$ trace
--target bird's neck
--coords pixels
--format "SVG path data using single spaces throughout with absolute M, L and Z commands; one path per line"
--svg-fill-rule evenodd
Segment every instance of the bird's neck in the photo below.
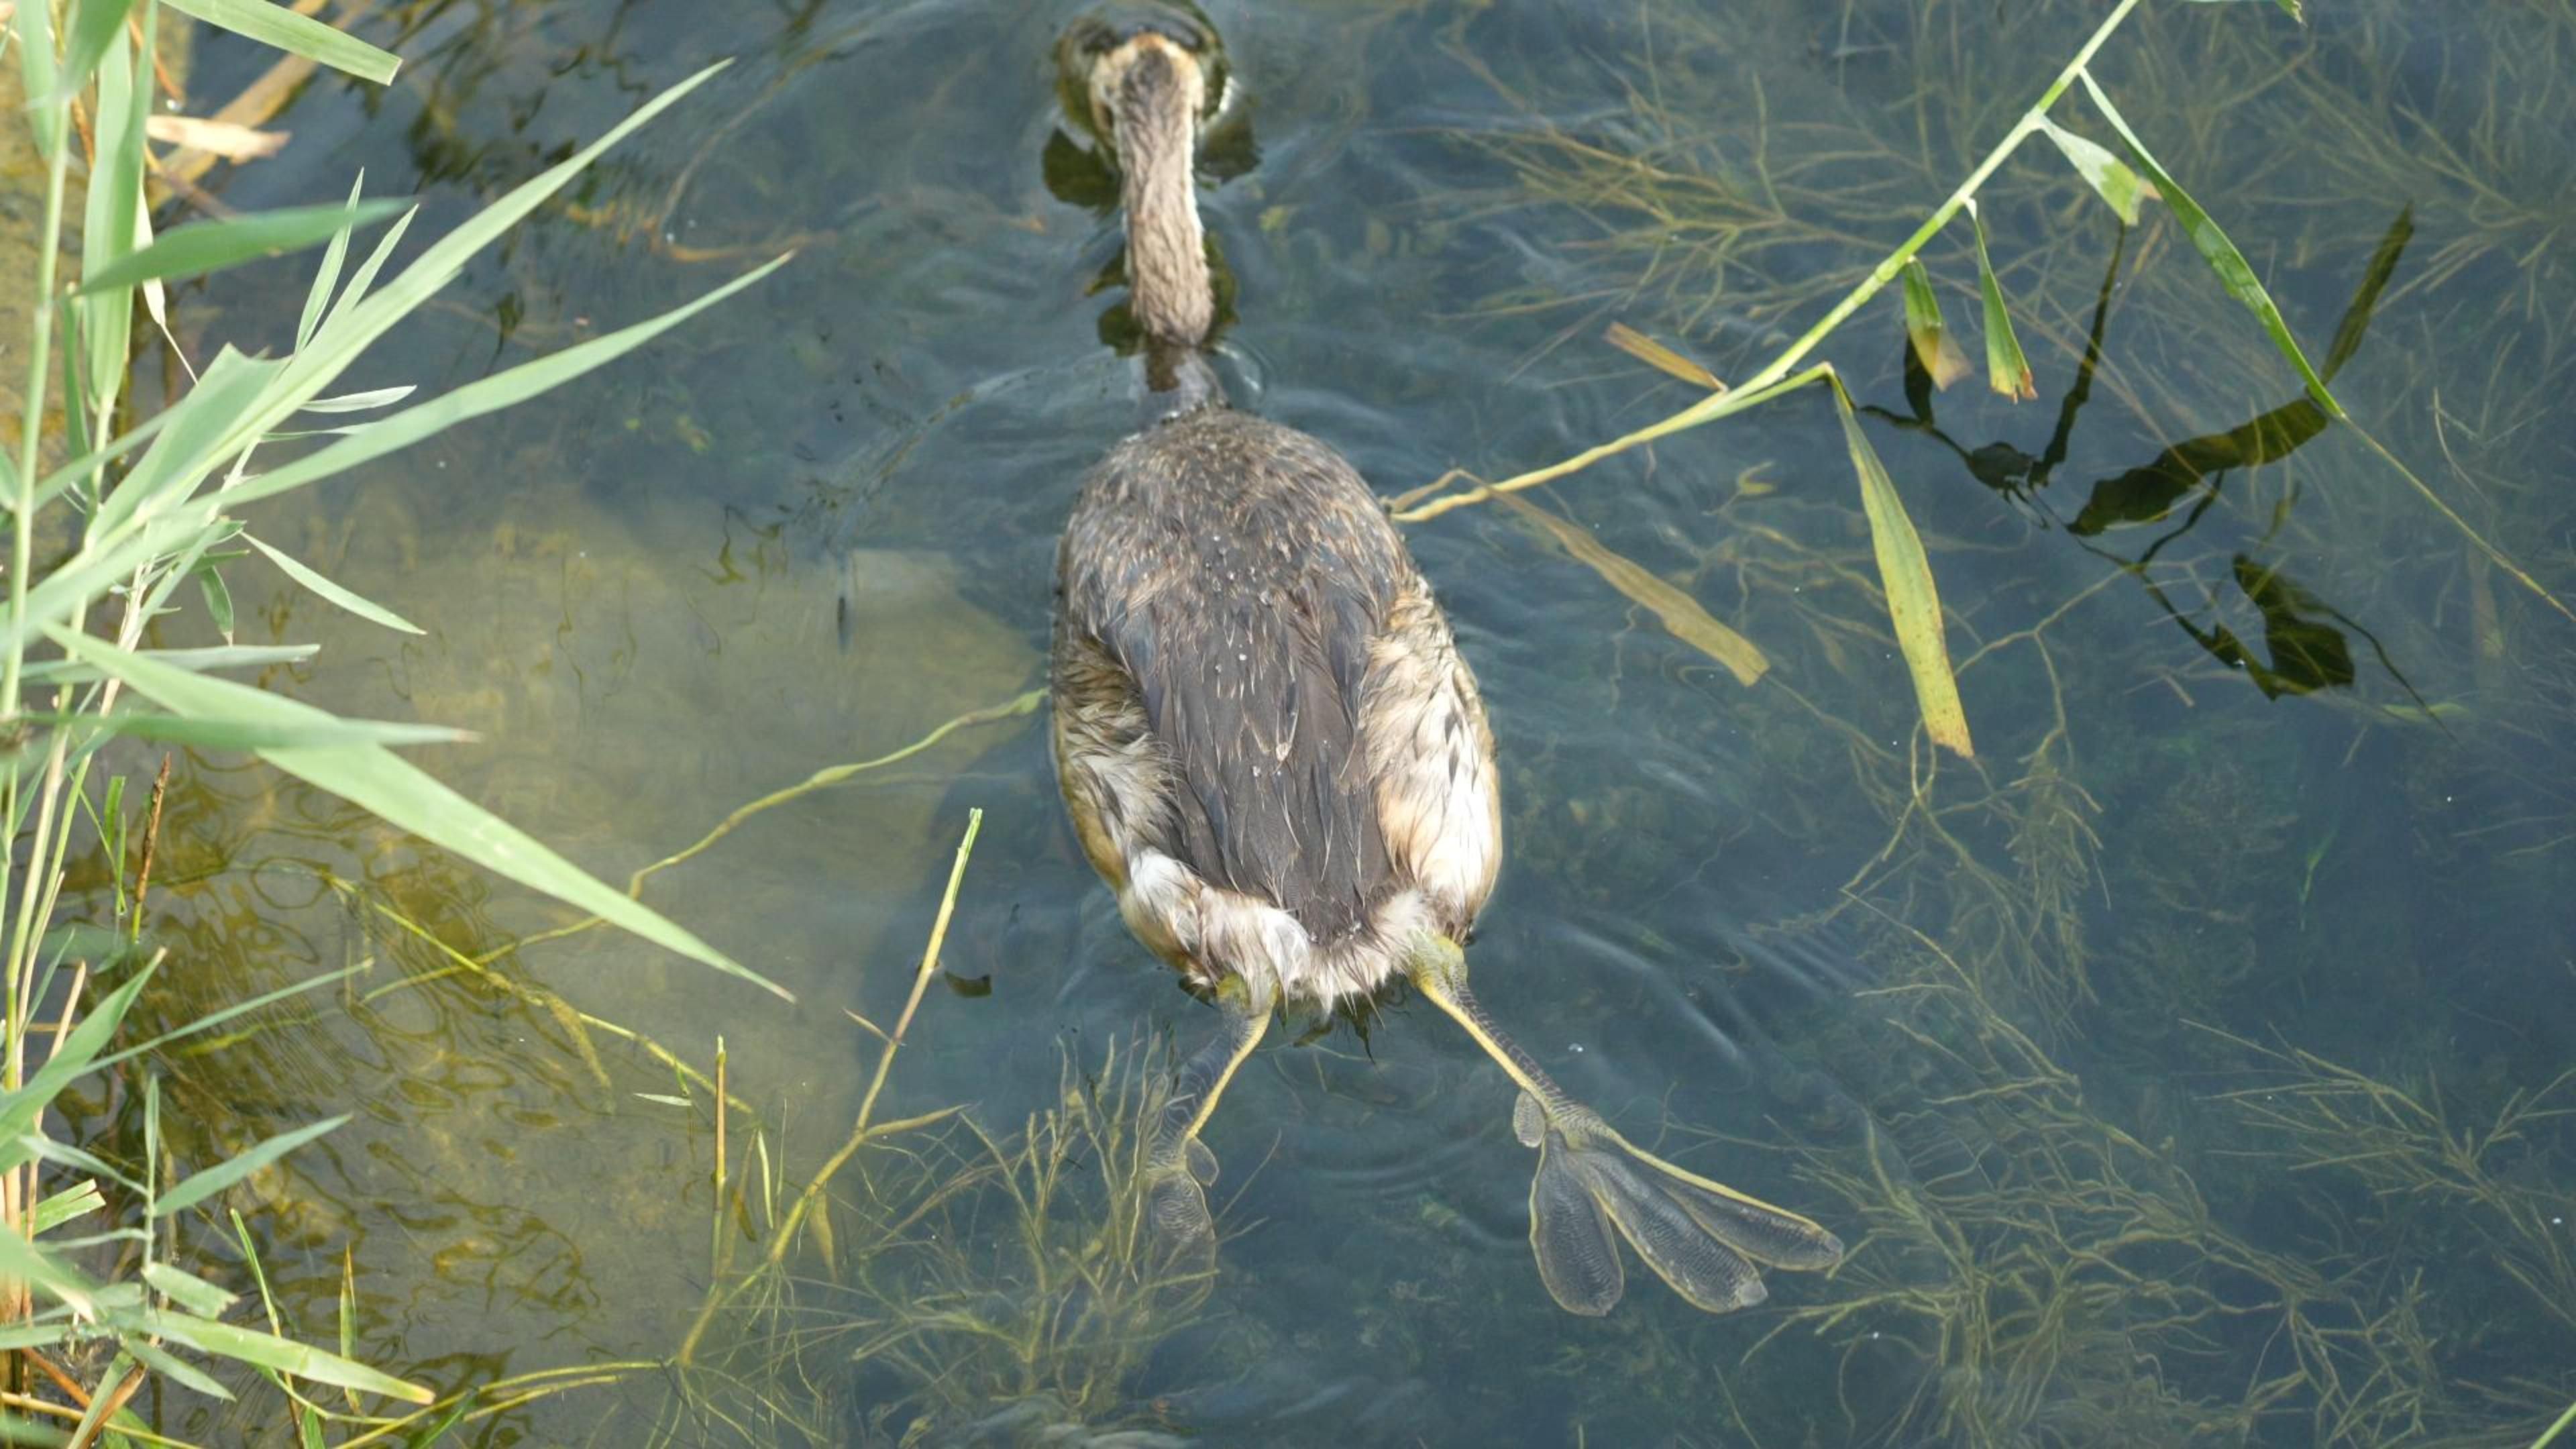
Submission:
M 1120 86 L 1117 116 L 1132 312 L 1151 340 L 1172 346 L 1196 347 L 1204 343 L 1214 323 L 1215 303 L 1193 180 L 1197 98 L 1175 59 L 1151 50 L 1139 58 Z

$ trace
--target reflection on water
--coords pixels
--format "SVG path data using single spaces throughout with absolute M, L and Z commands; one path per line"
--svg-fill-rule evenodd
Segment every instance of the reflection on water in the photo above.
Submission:
M 2562 1121 L 2576 852 L 2576 627 L 2533 587 L 2576 598 L 2568 184 L 2576 173 L 2576 8 L 2348 0 L 2295 27 L 2270 6 L 2145 6 L 2096 67 L 2163 160 L 2231 230 L 2351 409 L 2463 526 L 2312 405 L 2159 209 L 2126 232 L 2047 154 L 2007 165 L 1983 212 L 2044 400 L 2026 407 L 1909 378 L 1891 298 L 1829 345 L 1933 553 L 1982 760 L 1932 759 L 1916 738 L 1856 502 L 1822 399 L 1795 397 L 1559 484 L 1547 507 L 1757 643 L 1774 667 L 1749 688 L 1502 509 L 1458 511 L 1412 533 L 1493 702 L 1514 854 L 1477 948 L 1479 991 L 1563 1083 L 1657 1153 L 1813 1215 L 1854 1246 L 1845 1269 L 1723 1320 L 1644 1291 L 1598 1322 L 1558 1314 L 1534 1278 L 1506 1084 L 1414 1003 L 1263 1049 L 1211 1129 L 1225 1242 L 1216 1292 L 1192 1314 L 1130 1320 L 1079 1387 L 995 1353 L 982 1406 L 863 1332 L 895 1303 L 955 1305 L 949 1333 L 1083 1310 L 1046 1263 L 1099 1264 L 1115 1191 L 1068 1186 L 1036 1252 L 1012 1183 L 1094 1152 L 1113 1044 L 1204 1030 L 1203 1012 L 1132 944 L 1066 836 L 1030 718 L 1006 717 L 758 814 L 644 886 L 652 902 L 800 994 L 793 1010 L 598 930 L 511 945 L 566 921 L 299 785 L 218 757 L 177 767 L 151 921 L 177 965 L 145 1007 L 170 1022 L 320 973 L 366 969 L 162 1065 L 198 1160 L 341 1110 L 357 1119 L 235 1196 L 292 1324 L 327 1338 L 349 1258 L 362 1354 L 441 1385 L 671 1354 L 722 1261 L 739 1271 L 857 1110 L 902 1005 L 969 805 L 988 812 L 947 942 L 879 1114 L 972 1104 L 971 1119 L 864 1160 L 769 1302 L 683 1390 L 654 1373 L 529 1405 L 493 1433 L 536 1440 L 1031 1442 L 1078 1420 L 1109 1442 L 1943 1443 L 2526 1442 L 2576 1393 L 2576 1178 Z M 1080 472 L 1134 416 L 1128 365 L 1103 348 L 1119 239 L 1051 92 L 1050 46 L 1071 8 L 875 3 L 731 11 L 580 3 L 387 6 L 368 27 L 409 61 L 388 92 L 316 83 L 286 116 L 294 144 L 213 184 L 242 207 L 416 189 L 439 226 L 717 54 L 742 61 L 474 269 L 356 385 L 451 386 L 646 313 L 789 246 L 792 267 L 583 387 L 438 439 L 260 525 L 427 630 L 394 637 L 236 565 L 243 642 L 318 638 L 322 653 L 265 681 L 339 710 L 477 729 L 424 763 L 613 880 L 681 851 L 744 804 L 1029 689 L 1046 634 L 1052 541 Z M 1582 7 L 1313 1 L 1214 8 L 1249 100 L 1206 207 L 1238 289 L 1229 357 L 1263 411 L 1334 441 L 1384 490 L 1549 461 L 1677 406 L 1682 394 L 1593 340 L 1621 319 L 1740 377 L 1911 230 L 2097 19 L 2092 4 L 1893 0 Z M 304 274 L 282 263 L 178 295 L 190 351 L 281 342 Z M 256 1396 L 235 1410 L 170 1408 L 172 1428 L 258 1439 L 277 1420 Z M 1956 317 L 1974 314 L 1966 237 L 1926 253 Z M 192 86 L 220 100 L 261 57 L 212 40 Z M 720 1195 L 713 1076 L 721 1036 L 730 1095 Z

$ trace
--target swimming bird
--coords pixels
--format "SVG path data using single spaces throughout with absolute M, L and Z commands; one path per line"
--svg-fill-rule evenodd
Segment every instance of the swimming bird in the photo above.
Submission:
M 1192 10 L 1158 7 L 1077 22 L 1058 46 L 1069 101 L 1118 166 L 1130 300 L 1160 404 L 1087 475 L 1060 544 L 1051 690 L 1054 766 L 1077 838 L 1135 935 L 1218 1007 L 1217 1038 L 1183 1065 L 1146 1166 L 1147 1216 L 1174 1251 L 1213 1270 L 1215 1234 L 1204 1196 L 1216 1164 L 1199 1135 L 1283 999 L 1329 1008 L 1405 980 L 1467 1031 L 1519 1088 L 1513 1130 L 1540 1155 L 1530 1195 L 1531 1243 L 1547 1290 L 1568 1311 L 1605 1314 L 1624 1291 L 1614 1232 L 1690 1304 L 1717 1313 L 1764 1299 L 1757 1263 L 1797 1270 L 1831 1267 L 1842 1247 L 1823 1227 L 1646 1153 L 1561 1089 L 1486 1013 L 1470 990 L 1464 950 L 1503 854 L 1494 744 L 1476 682 L 1441 608 L 1373 491 L 1337 452 L 1309 435 L 1228 407 L 1203 355 L 1216 312 L 1192 166 L 1201 126 L 1226 103 L 1218 37 Z

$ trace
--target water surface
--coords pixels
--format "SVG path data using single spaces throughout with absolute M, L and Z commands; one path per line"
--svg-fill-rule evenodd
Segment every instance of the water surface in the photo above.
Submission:
M 1918 728 L 1830 401 L 1814 389 L 1529 494 L 1758 642 L 1776 667 L 1749 689 L 1505 510 L 1469 508 L 1409 531 L 1484 685 L 1503 752 L 1511 857 L 1474 954 L 1481 995 L 1568 1087 L 1673 1158 L 1826 1221 L 1855 1247 L 1833 1278 L 1776 1274 L 1764 1308 L 1709 1319 L 1638 1270 L 1608 1319 L 1560 1314 L 1532 1269 L 1508 1088 L 1471 1045 L 1418 1003 L 1272 1039 L 1213 1124 L 1227 1241 L 1212 1302 L 1144 1347 L 1115 1393 L 1077 1408 L 1000 1383 L 972 1414 L 891 1362 L 854 1363 L 867 1242 L 799 1252 L 798 1334 L 731 1325 L 737 1381 L 691 1389 L 650 1372 L 495 1419 L 489 1441 L 1032 1442 L 1070 1423 L 1232 1442 L 1705 1444 L 2528 1441 L 2575 1392 L 2570 1160 L 2545 1095 L 2575 1045 L 2576 619 L 2571 503 L 2576 11 L 2560 0 L 2457 6 L 2147 4 L 2096 65 L 2135 126 L 2233 236 L 2361 426 L 2316 426 L 2295 377 L 2158 206 L 2131 232 L 2036 143 L 1989 184 L 1983 221 L 2038 379 L 2035 402 L 1909 388 L 1892 293 L 1829 342 L 1939 576 L 1979 759 L 1935 757 Z M 1135 417 L 1131 365 L 1102 342 L 1114 219 L 1067 199 L 1048 51 L 1072 7 L 922 3 L 739 7 L 574 1 L 383 6 L 360 29 L 407 59 L 389 90 L 317 80 L 282 117 L 293 144 L 212 184 L 241 208 L 416 193 L 431 236 L 713 58 L 737 62 L 485 257 L 351 382 L 449 388 L 686 299 L 783 249 L 793 265 L 608 372 L 252 517 L 253 529 L 423 626 L 405 638 L 338 614 L 273 573 L 235 566 L 243 641 L 320 640 L 318 659 L 267 683 L 335 710 L 479 730 L 426 765 L 612 880 L 681 849 L 742 804 L 1040 684 L 1054 536 L 1083 470 Z M 287 1312 L 323 1334 L 348 1251 L 370 1360 L 447 1387 L 562 1365 L 666 1358 L 762 1200 L 719 1214 L 708 1093 L 585 1014 L 729 1076 L 728 1173 L 805 1181 L 849 1122 L 898 1012 L 970 807 L 986 814 L 949 940 L 879 1115 L 961 1104 L 1001 1139 L 1135 1041 L 1197 1042 L 1210 1018 L 1129 940 L 1060 821 L 1036 716 L 1019 715 L 763 814 L 646 888 L 652 903 L 798 994 L 795 1008 L 604 931 L 505 948 L 565 918 L 292 782 L 218 756 L 181 760 L 152 929 L 181 946 L 171 1016 L 365 959 L 352 989 L 170 1069 L 212 1152 L 343 1109 L 360 1117 L 243 1201 Z M 1459 467 L 1492 478 L 1551 461 L 1685 405 L 1692 393 L 1597 340 L 1621 320 L 1735 378 L 1762 364 L 1920 221 L 2080 42 L 2103 6 L 1919 0 L 1586 5 L 1300 2 L 1218 6 L 1258 161 L 1204 198 L 1239 300 L 1225 341 L 1245 404 L 1332 441 L 1389 495 Z M 186 344 L 284 347 L 310 263 L 283 261 L 181 294 Z M 1925 252 L 1963 342 L 1977 349 L 1976 270 L 1964 221 Z M 943 1244 L 1008 1301 L 1006 1212 Z M 203 44 L 191 90 L 219 102 L 267 60 L 222 37 Z M 2336 330 L 2392 235 L 2404 246 L 2350 348 Z M 274 1404 L 171 1421 L 258 1438 Z

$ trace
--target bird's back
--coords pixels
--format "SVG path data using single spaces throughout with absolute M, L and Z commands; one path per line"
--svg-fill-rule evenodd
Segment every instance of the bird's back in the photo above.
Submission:
M 1342 458 L 1303 433 L 1220 406 L 1152 428 L 1123 442 L 1089 476 L 1061 546 L 1060 658 L 1067 647 L 1095 646 L 1130 682 L 1163 767 L 1165 820 L 1139 823 L 1165 853 L 1206 880 L 1288 912 L 1318 944 L 1351 934 L 1398 883 L 1392 874 L 1360 714 L 1374 644 L 1416 571 L 1372 492 Z

